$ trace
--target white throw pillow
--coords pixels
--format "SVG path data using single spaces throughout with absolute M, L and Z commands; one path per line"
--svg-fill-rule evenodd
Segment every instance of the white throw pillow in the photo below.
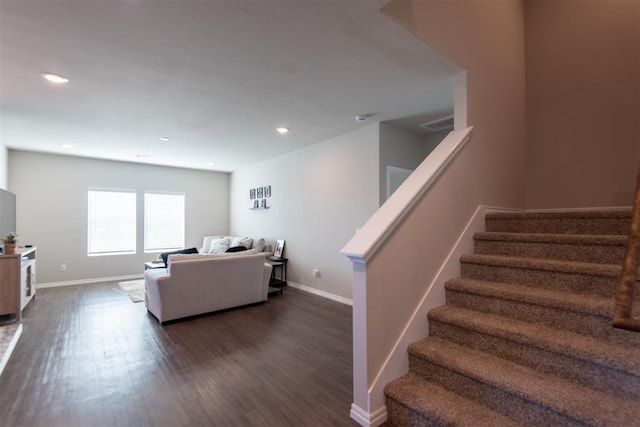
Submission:
M 217 235 L 219 236 L 205 236 L 203 240 L 203 246 L 201 249 L 200 253 L 209 253 L 212 241 L 218 239 L 226 237 L 222 235 Z
M 224 253 L 229 247 L 229 239 L 227 238 L 221 238 L 217 239 L 212 239 L 210 247 L 208 253 L 213 254 L 217 254 Z
M 251 249 L 251 246 L 253 242 L 253 240 L 248 237 L 238 237 L 234 238 L 229 246 L 230 248 L 232 247 L 243 246 L 247 249 Z

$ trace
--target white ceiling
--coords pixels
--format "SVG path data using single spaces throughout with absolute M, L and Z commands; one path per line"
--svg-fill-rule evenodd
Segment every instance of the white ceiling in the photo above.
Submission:
M 329 0 L 173 0 L 74 0 L 70 1 L 2 0 L 0 4 L 0 138 L 8 148 L 209 170 L 231 171 L 377 122 L 418 115 L 430 118 L 452 112 L 452 76 L 460 69 L 378 11 L 384 2 L 376 0 L 333 1 Z M 41 71 L 59 72 L 71 80 L 66 86 L 56 86 L 40 78 Z M 277 135 L 275 127 L 290 126 L 289 135 Z M 353 118 L 360 113 L 369 116 L 366 122 L 358 122 Z M 61 147 L 62 142 L 75 146 L 69 150 Z M 172 138 L 168 143 L 160 140 L 163 135 Z

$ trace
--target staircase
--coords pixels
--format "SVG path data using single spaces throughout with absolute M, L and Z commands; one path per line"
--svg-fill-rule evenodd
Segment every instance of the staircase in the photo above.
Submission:
M 386 385 L 385 392 L 390 426 L 510 426 L 514 425 L 547 426 L 599 425 L 614 426 L 640 426 L 640 333 L 615 328 L 611 325 L 631 216 L 631 209 L 583 212 L 499 213 L 486 215 L 486 232 L 475 234 L 475 253 L 461 256 L 461 276 L 446 283 L 446 305 L 428 311 L 429 337 L 408 346 L 410 373 Z

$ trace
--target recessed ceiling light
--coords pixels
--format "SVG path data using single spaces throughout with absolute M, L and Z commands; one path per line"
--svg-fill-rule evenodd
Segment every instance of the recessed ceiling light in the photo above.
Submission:
M 215 163 L 213 162 L 207 162 L 207 166 L 215 166 Z
M 59 145 L 63 148 L 69 149 L 75 147 L 71 144 L 67 143 L 63 143 Z
M 170 138 L 166 136 L 162 136 L 164 137 L 160 137 L 160 140 L 166 142 L 170 141 Z
M 276 128 L 276 131 L 281 134 L 285 134 L 289 132 L 289 128 L 285 127 L 280 127 Z
M 62 75 L 54 73 L 48 72 L 43 72 L 42 71 L 41 76 L 47 80 L 53 83 L 62 84 L 70 82 L 68 78 Z
M 146 158 L 151 157 L 150 155 L 141 153 L 137 153 L 139 154 L 136 154 L 136 158 Z

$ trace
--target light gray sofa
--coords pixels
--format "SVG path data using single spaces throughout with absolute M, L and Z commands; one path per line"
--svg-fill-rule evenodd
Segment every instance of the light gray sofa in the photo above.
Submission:
M 160 323 L 182 318 L 229 308 L 260 302 L 267 300 L 268 288 L 272 267 L 264 262 L 267 254 L 251 251 L 229 254 L 213 255 L 196 254 L 188 255 L 170 255 L 167 269 L 149 269 L 144 272 L 146 295 L 145 301 L 147 310 L 157 318 Z

